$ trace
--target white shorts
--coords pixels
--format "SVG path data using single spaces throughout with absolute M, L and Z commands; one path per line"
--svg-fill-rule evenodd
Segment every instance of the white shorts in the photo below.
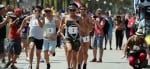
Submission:
M 90 36 L 81 36 L 81 41 L 85 43 L 88 42 L 90 42 Z

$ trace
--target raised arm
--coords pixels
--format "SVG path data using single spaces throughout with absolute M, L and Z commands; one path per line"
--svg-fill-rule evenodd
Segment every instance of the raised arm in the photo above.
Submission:
M 17 32 L 18 33 L 22 32 L 21 31 L 27 23 L 27 21 L 29 21 L 31 16 L 29 16 L 25 18 L 22 23 L 20 27 Z

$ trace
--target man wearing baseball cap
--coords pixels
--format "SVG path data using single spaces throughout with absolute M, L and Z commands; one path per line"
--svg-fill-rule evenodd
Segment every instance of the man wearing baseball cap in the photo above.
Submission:
M 9 22 L 9 29 L 8 36 L 9 40 L 8 49 L 8 61 L 6 65 L 5 64 L 5 68 L 8 68 L 11 64 L 11 68 L 13 69 L 17 69 L 16 65 L 15 67 L 15 63 L 16 61 L 18 56 L 20 55 L 21 51 L 21 42 L 20 33 L 17 33 L 18 29 L 19 29 L 23 19 L 21 21 L 21 17 L 22 9 L 18 8 L 14 9 L 14 16 L 12 17 L 13 16 L 8 16 L 10 17 Z M 9 57 L 12 56 L 14 57 Z

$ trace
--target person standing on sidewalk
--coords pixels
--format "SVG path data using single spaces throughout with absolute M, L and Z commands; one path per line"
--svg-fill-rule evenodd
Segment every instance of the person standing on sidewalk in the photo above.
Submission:
M 19 30 L 18 31 L 18 32 L 22 32 L 21 31 L 28 21 L 29 21 L 29 28 L 30 26 L 29 35 L 29 42 L 30 40 L 29 45 L 30 48 L 29 53 L 29 69 L 32 69 L 32 64 L 33 60 L 34 50 L 35 48 L 34 47 L 36 46 L 36 52 L 37 60 L 36 69 L 39 69 L 40 60 L 41 56 L 41 52 L 43 44 L 43 26 L 45 22 L 44 23 L 44 19 L 41 12 L 42 11 L 42 7 L 40 6 L 35 6 L 33 11 L 34 13 L 33 14 L 29 16 L 24 19 L 22 24 Z
M 112 49 L 112 41 L 113 27 L 113 21 L 111 17 L 111 14 L 109 12 L 105 12 L 106 16 L 105 18 L 107 22 L 107 26 L 106 27 L 108 31 L 107 32 L 105 35 L 105 46 L 104 50 L 108 49 L 107 48 L 106 45 L 107 47 L 107 41 L 109 41 L 110 49 L 111 51 Z M 106 25 L 106 24 L 105 23 L 105 25 Z
M 121 51 L 123 41 L 124 31 L 125 24 L 124 23 L 122 20 L 122 17 L 120 15 L 116 17 L 115 26 L 115 30 L 116 44 L 116 51 L 118 48 L 118 46 Z
M 81 38 L 81 46 L 79 50 L 78 57 L 78 69 L 81 69 L 82 65 L 83 62 L 83 69 L 86 69 L 87 62 L 88 56 L 88 49 L 90 45 L 90 32 L 91 32 L 93 28 L 91 27 L 93 27 L 92 24 L 92 19 L 87 13 L 87 7 L 86 9 L 85 5 L 83 5 L 78 9 L 80 10 L 81 18 L 81 22 L 79 23 L 82 29 L 80 32 Z
M 59 31 L 57 32 L 60 32 L 61 36 L 63 37 L 66 51 L 67 62 L 68 64 L 68 69 L 76 69 L 77 63 L 77 55 L 80 45 L 80 37 L 79 33 L 80 27 L 79 22 L 80 24 L 80 17 L 76 15 L 76 11 L 78 7 L 75 3 L 71 3 L 68 8 L 69 14 L 64 16 L 62 19 L 62 20 Z M 65 35 L 63 35 L 63 31 L 65 27 Z
M 44 36 L 43 34 L 44 38 L 43 48 L 44 52 L 44 57 L 47 65 L 47 69 L 50 69 L 50 65 L 49 58 L 50 55 L 54 55 L 52 54 L 55 53 L 55 49 L 57 44 L 57 37 L 56 28 L 58 28 L 59 24 L 59 20 L 56 20 L 56 19 L 52 13 L 51 9 L 50 8 L 46 8 L 45 10 L 44 8 L 45 18 L 45 23 L 43 28 L 44 32 Z
M 97 60 L 96 56 L 97 58 L 97 50 L 99 47 L 99 55 L 100 53 L 98 60 L 98 62 L 102 62 L 103 52 L 103 45 L 104 31 L 103 29 L 105 25 L 105 20 L 102 16 L 101 18 L 102 12 L 102 10 L 101 9 L 97 9 L 96 12 L 96 17 L 94 17 L 94 36 L 95 36 L 94 40 L 93 53 L 94 58 L 90 61 L 92 62 L 96 62 Z
M 28 61 L 29 60 L 28 53 L 28 37 L 29 29 L 29 25 L 28 22 L 22 30 L 21 33 L 20 37 L 21 35 L 21 45 L 25 52 L 26 56 L 26 60 Z M 26 16 L 27 18 L 27 15 L 23 15 L 22 18 L 23 20 Z

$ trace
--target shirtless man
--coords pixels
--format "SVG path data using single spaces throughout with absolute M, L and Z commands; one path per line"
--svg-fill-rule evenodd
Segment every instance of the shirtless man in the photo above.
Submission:
M 90 36 L 89 35 L 92 30 L 92 25 L 91 21 L 92 23 L 92 18 L 89 18 L 91 17 L 87 15 L 87 10 L 85 9 L 87 9 L 84 5 L 82 6 L 81 6 L 79 10 L 80 10 L 81 17 L 80 21 L 82 21 L 78 24 L 80 25 L 82 29 L 80 30 L 81 40 L 81 46 L 79 50 L 78 57 L 78 69 L 82 69 L 81 68 L 82 61 L 84 64 L 83 65 L 83 69 L 86 69 L 87 60 L 88 56 L 88 50 L 90 43 Z

